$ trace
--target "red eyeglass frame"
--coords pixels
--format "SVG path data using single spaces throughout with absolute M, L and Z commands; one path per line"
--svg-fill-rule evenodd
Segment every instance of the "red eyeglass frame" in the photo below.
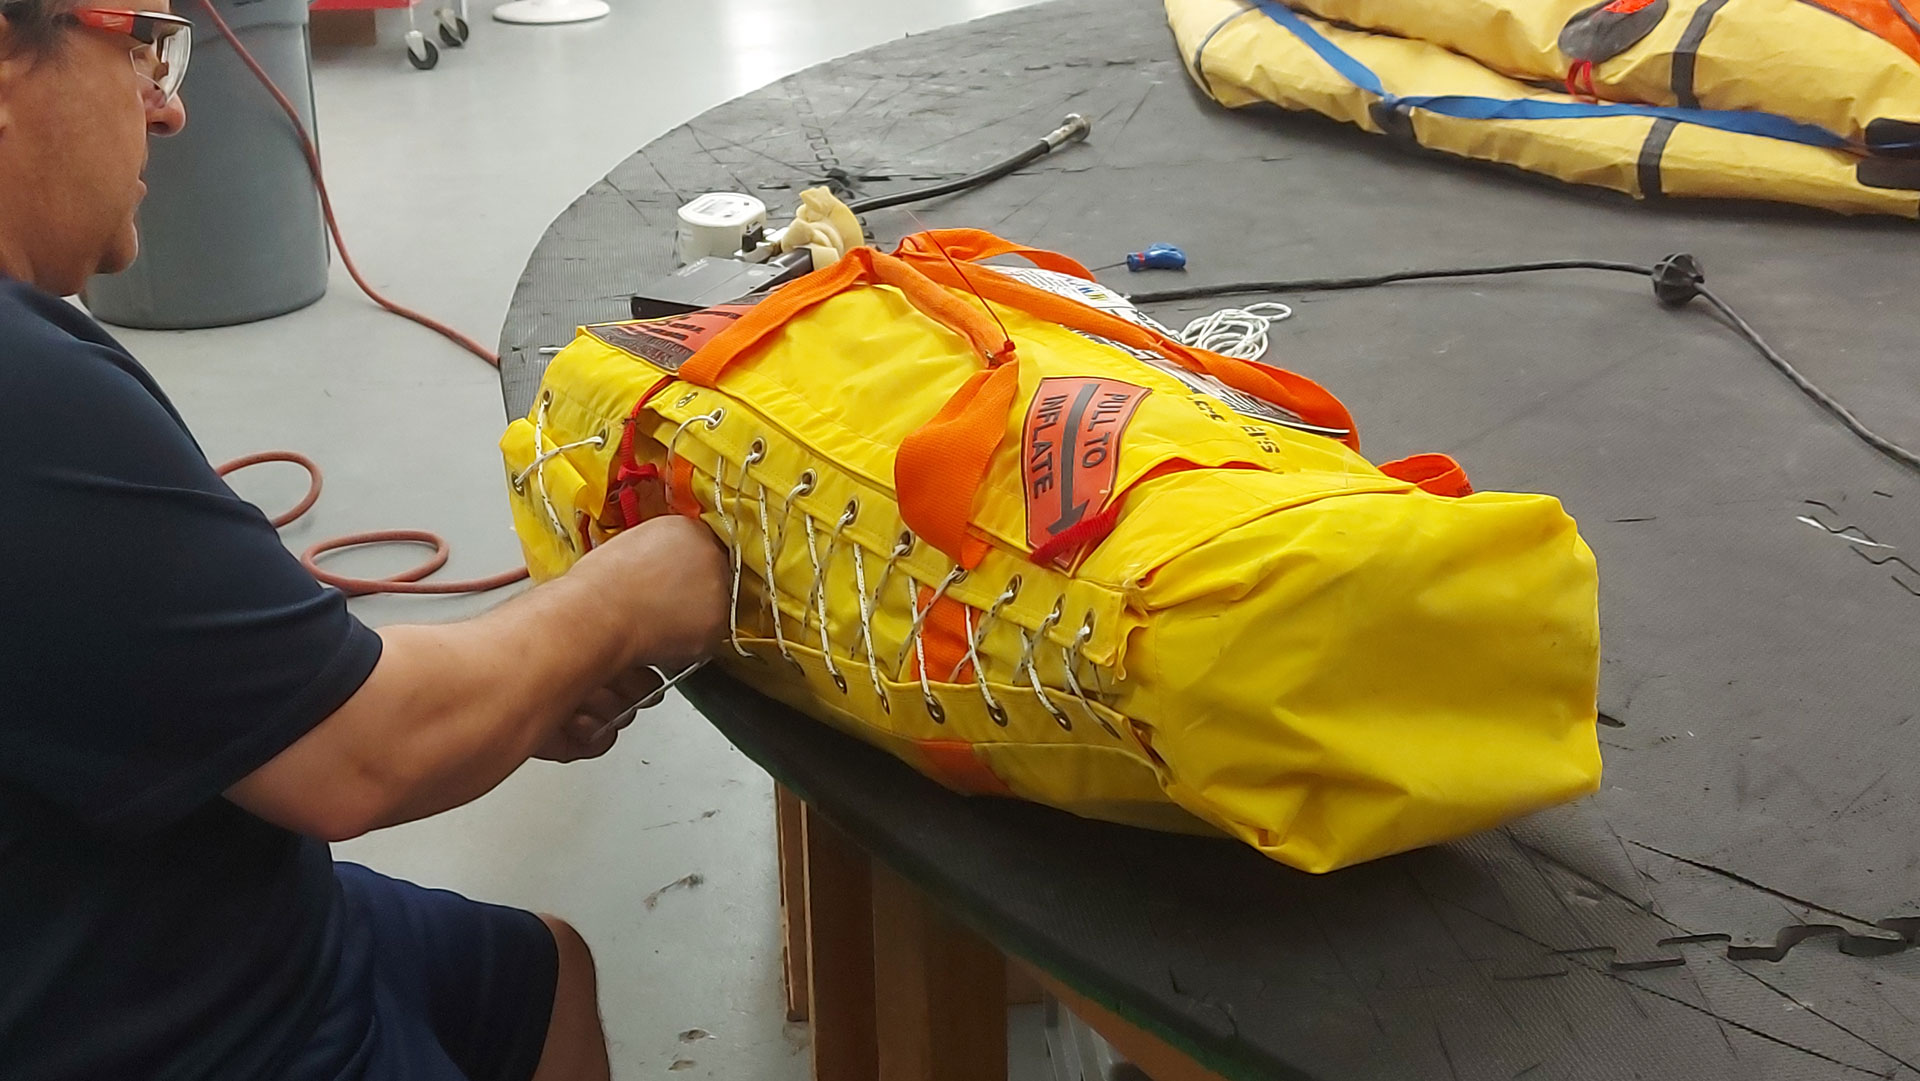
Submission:
M 191 53 L 192 22 L 184 17 L 169 13 L 108 8 L 80 7 L 66 12 L 66 17 L 78 25 L 129 36 L 141 44 L 160 51 L 162 41 L 178 36 L 184 36 L 186 47 L 180 59 L 178 69 L 167 82 L 155 82 L 169 101 L 178 92 L 179 84 L 184 77 L 185 61 Z

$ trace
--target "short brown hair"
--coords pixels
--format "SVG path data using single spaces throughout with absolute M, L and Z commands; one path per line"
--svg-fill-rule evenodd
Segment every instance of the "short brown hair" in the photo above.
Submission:
M 47 56 L 55 52 L 67 21 L 65 17 L 77 4 L 77 0 L 0 0 L 0 14 L 7 19 L 7 31 L 4 42 L 0 42 L 0 54 L 9 55 Z

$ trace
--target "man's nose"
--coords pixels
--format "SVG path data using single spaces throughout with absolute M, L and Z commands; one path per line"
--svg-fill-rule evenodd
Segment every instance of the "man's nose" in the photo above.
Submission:
M 182 130 L 186 122 L 186 110 L 180 96 L 176 95 L 159 108 L 148 108 L 148 128 L 151 135 L 159 137 L 171 136 Z

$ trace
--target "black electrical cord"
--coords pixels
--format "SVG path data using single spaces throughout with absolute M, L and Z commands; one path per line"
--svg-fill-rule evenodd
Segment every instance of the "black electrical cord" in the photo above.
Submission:
M 1714 309 L 1744 341 L 1865 444 L 1897 463 L 1920 473 L 1920 455 L 1874 432 L 1845 407 L 1792 365 L 1728 304 L 1706 288 L 1698 261 L 1689 254 L 1668 255 L 1653 266 L 1607 260 L 1559 260 L 1391 272 L 1377 275 L 1241 282 L 1185 287 L 1132 294 L 1130 298 L 1137 305 L 1250 293 L 1297 293 L 1360 289 L 1408 281 L 1568 270 L 1592 270 L 1633 274 L 1651 280 L 1657 300 L 1664 306 L 1677 309 L 1698 296 Z
M 1647 277 L 1653 275 L 1653 268 L 1638 264 L 1603 260 L 1555 260 L 1483 266 L 1401 271 L 1364 276 L 1245 282 L 1185 287 L 1134 294 L 1130 298 L 1137 304 L 1175 301 L 1244 293 L 1297 293 L 1368 288 L 1406 281 L 1582 269 L 1621 272 Z
M 848 208 L 858 215 L 881 209 L 917 202 L 963 191 L 1001 178 L 1044 156 L 1068 142 L 1084 139 L 1091 128 L 1090 122 L 1077 114 L 1070 114 L 1059 128 L 1034 144 L 1014 155 L 977 172 L 949 181 L 923 188 L 855 201 L 848 204 Z

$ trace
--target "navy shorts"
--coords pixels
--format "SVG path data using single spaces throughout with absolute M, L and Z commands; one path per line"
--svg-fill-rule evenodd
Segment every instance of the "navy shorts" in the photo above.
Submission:
M 542 1053 L 557 984 L 558 949 L 548 927 L 532 913 L 470 900 L 449 891 L 423 888 L 346 862 L 334 865 L 343 896 L 340 963 L 325 1014 L 290 1076 L 338 1081 L 529 1081 Z

